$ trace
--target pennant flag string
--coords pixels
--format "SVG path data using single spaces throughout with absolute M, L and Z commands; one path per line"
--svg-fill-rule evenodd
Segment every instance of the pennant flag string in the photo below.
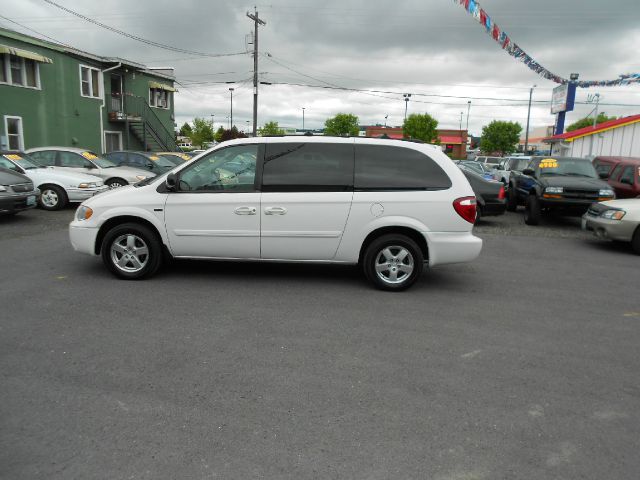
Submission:
M 559 84 L 564 84 L 569 83 L 569 80 L 553 73 L 546 69 L 532 58 L 510 39 L 506 32 L 502 31 L 485 10 L 482 8 L 477 0 L 453 0 L 453 2 L 464 7 L 473 18 L 484 27 L 487 33 L 512 57 L 522 62 L 529 68 L 544 78 Z M 634 83 L 640 83 L 640 73 L 634 73 L 632 74 L 623 74 L 614 80 L 594 81 L 592 80 L 580 81 L 575 82 L 577 86 L 582 88 L 597 87 L 604 87 L 626 85 Z

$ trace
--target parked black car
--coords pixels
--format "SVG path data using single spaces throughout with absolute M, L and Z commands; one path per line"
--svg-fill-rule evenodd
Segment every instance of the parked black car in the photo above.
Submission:
M 24 210 L 34 208 L 37 204 L 38 197 L 41 193 L 34 185 L 29 177 L 2 167 L 0 167 L 0 215 L 12 215 Z
M 113 151 L 102 156 L 120 166 L 128 166 L 148 170 L 157 175 L 159 175 L 173 168 L 176 165 L 168 159 L 150 152 L 122 151 Z
M 488 216 L 495 216 L 504 214 L 506 207 L 506 198 L 504 185 L 500 182 L 492 179 L 487 179 L 480 175 L 470 170 L 465 169 L 461 169 L 469 182 L 474 192 L 477 201 L 476 216 L 476 222 L 479 217 Z
M 600 179 L 593 166 L 589 160 L 584 158 L 562 157 L 533 157 L 527 168 L 520 172 L 512 170 L 507 207 L 511 211 L 515 211 L 518 205 L 525 205 L 525 222 L 529 225 L 537 225 L 543 213 L 550 211 L 558 211 L 567 215 L 583 215 L 593 202 L 611 200 L 615 198 L 614 192 L 608 184 Z

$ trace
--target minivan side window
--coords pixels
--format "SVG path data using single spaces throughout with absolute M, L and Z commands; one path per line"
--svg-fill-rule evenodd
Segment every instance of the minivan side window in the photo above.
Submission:
M 451 180 L 441 167 L 427 155 L 414 149 L 400 147 L 376 145 L 356 145 L 355 178 L 355 190 L 443 190 L 452 187 Z
M 262 183 L 262 190 L 266 192 L 349 191 L 353 189 L 354 149 L 352 144 L 310 143 L 267 143 L 266 147 Z
M 238 192 L 253 192 L 255 188 L 256 169 L 259 146 L 254 144 L 251 145 L 242 145 L 225 148 L 214 151 L 183 169 L 179 175 L 178 191 L 217 192 L 223 191 Z

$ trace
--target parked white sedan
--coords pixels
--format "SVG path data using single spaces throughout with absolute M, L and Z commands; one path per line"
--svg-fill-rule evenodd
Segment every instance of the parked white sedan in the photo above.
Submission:
M 105 184 L 111 188 L 115 188 L 126 185 L 136 183 L 149 177 L 156 176 L 152 172 L 138 168 L 127 166 L 119 166 L 95 153 L 85 149 L 70 147 L 43 147 L 26 150 L 39 164 L 53 167 L 59 170 L 94 175 L 103 179 Z
M 626 242 L 631 242 L 633 248 L 636 253 L 640 255 L 640 198 L 629 199 L 613 200 L 592 204 L 588 211 L 582 216 L 582 228 L 585 230 L 591 230 L 600 238 Z
M 46 210 L 57 210 L 62 208 L 69 202 L 81 202 L 95 195 L 109 189 L 100 178 L 90 175 L 54 170 L 53 168 L 40 166 L 33 162 L 28 155 L 22 152 L 0 152 L 0 166 L 23 174 L 29 177 L 37 188 L 41 189 L 40 206 Z

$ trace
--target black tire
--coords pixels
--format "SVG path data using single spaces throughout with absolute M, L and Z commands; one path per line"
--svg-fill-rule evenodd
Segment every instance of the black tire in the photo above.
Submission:
M 535 194 L 530 194 L 527 199 L 524 217 L 525 223 L 528 225 L 534 226 L 539 224 L 541 215 L 541 210 L 539 200 Z
M 365 251 L 362 260 L 362 268 L 367 279 L 378 289 L 390 291 L 400 291 L 409 288 L 422 275 L 424 260 L 424 256 L 418 245 L 409 237 L 399 234 L 386 234 L 372 241 Z M 379 262 L 383 257 L 390 262 L 386 265 L 390 268 L 378 272 L 375 265 L 384 265 L 384 262 Z M 392 258 L 388 258 L 383 252 L 388 248 Z M 402 259 L 398 258 L 405 253 L 407 254 Z M 409 265 L 411 270 L 407 272 Z
M 632 238 L 631 244 L 633 249 L 636 254 L 640 255 L 640 226 L 638 227 L 637 227 Z
M 117 188 L 119 187 L 128 185 L 127 181 L 121 178 L 111 178 L 105 182 L 105 186 L 106 185 L 110 188 Z
M 507 201 L 506 210 L 511 212 L 515 212 L 517 209 L 518 204 L 517 199 L 517 193 L 515 187 L 515 185 L 511 185 L 508 191 L 507 197 Z
M 50 211 L 60 210 L 66 206 L 68 202 L 68 198 L 64 189 L 56 185 L 46 185 L 40 186 L 41 194 L 39 200 L 39 205 L 42 209 Z
M 162 263 L 163 253 L 161 242 L 155 232 L 143 225 L 135 223 L 127 223 L 113 227 L 108 231 L 103 240 L 101 247 L 101 256 L 106 267 L 116 276 L 121 279 L 134 280 L 151 277 L 158 270 Z M 143 247 L 147 247 L 146 256 L 143 251 Z M 116 243 L 120 247 L 113 247 Z M 117 262 L 122 259 L 122 263 Z

